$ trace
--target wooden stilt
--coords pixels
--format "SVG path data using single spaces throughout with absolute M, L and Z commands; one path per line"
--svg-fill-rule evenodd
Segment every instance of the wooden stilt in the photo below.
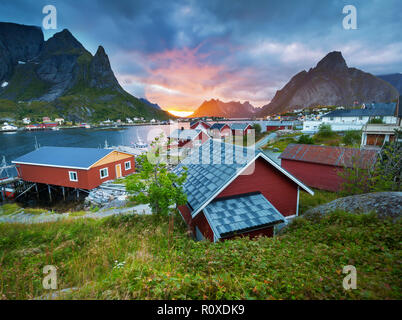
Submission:
M 50 202 L 52 202 L 51 190 L 50 185 L 46 185 L 48 186 L 48 190 L 49 194 Z
M 35 183 L 35 187 L 37 199 L 39 200 L 39 193 L 37 183 Z
M 66 200 L 65 195 L 65 190 L 64 186 L 62 186 L 62 190 L 64 202 Z
M 5 191 L 4 186 L 2 186 L 1 191 L 1 197 L 2 201 L 5 201 Z
M 79 189 L 76 189 L 76 191 L 77 201 L 79 198 Z

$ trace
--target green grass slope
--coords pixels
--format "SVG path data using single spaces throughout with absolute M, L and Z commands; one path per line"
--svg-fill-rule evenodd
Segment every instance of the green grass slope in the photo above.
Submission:
M 177 217 L 174 231 L 169 235 L 169 221 L 150 216 L 125 216 L 108 218 L 103 220 L 82 220 L 32 225 L 0 225 L 0 297 L 4 299 L 27 299 L 50 293 L 42 288 L 43 266 L 50 264 L 58 268 L 58 289 L 77 287 L 78 289 L 62 297 L 76 299 L 285 299 L 401 299 L 402 260 L 401 249 L 401 222 L 395 223 L 380 220 L 373 215 L 356 215 L 338 212 L 322 218 L 313 220 L 300 219 L 289 228 L 286 233 L 275 238 L 241 239 L 219 243 L 196 242 L 189 239 L 181 219 Z M 357 289 L 345 291 L 342 285 L 344 275 L 341 270 L 347 265 L 354 265 L 357 270 Z

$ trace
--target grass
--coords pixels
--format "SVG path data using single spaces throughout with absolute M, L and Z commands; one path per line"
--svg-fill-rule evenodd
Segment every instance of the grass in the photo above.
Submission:
M 314 196 L 311 195 L 306 192 L 300 192 L 299 209 L 299 214 L 301 215 L 310 209 L 320 205 L 323 204 L 327 203 L 336 199 L 342 197 L 340 194 L 333 192 L 315 189 L 314 190 Z
M 206 241 L 196 242 L 188 238 L 182 220 L 177 217 L 174 231 L 168 237 L 169 223 L 167 219 L 150 216 L 128 216 L 112 217 L 100 220 L 87 219 L 28 225 L 0 224 L 0 297 L 4 299 L 27 299 L 50 293 L 42 288 L 43 266 L 50 264 L 58 267 L 58 285 L 59 289 L 75 287 L 79 289 L 67 294 L 63 298 L 80 299 L 401 299 L 401 222 L 393 223 L 381 220 L 373 215 L 355 215 L 338 212 L 327 216 L 310 220 L 303 218 L 297 219 L 284 234 L 275 238 L 241 239 L 214 244 Z M 347 265 L 354 265 L 357 269 L 357 289 L 345 291 L 342 286 L 343 279 L 342 268 Z
M 37 208 L 23 208 L 19 205 L 16 203 L 8 203 L 0 206 L 0 215 L 9 215 L 19 213 L 23 211 L 27 214 L 41 214 L 48 211 L 49 210 Z
M 296 143 L 296 140 L 292 137 L 287 137 L 283 138 L 269 142 L 264 148 L 265 149 L 277 149 L 279 152 L 283 152 L 290 143 Z
M 69 216 L 76 217 L 83 216 L 87 214 L 89 212 L 82 210 L 80 211 L 74 211 L 69 213 Z M 98 210 L 94 211 L 90 210 L 93 212 L 95 212 Z

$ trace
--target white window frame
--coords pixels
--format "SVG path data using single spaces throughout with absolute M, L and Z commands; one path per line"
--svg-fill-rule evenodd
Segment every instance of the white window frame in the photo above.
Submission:
M 104 168 L 103 168 L 99 170 L 100 174 L 100 179 L 103 179 L 108 177 L 109 176 L 108 172 L 108 168 L 106 167 Z M 106 175 L 104 176 L 102 176 L 102 171 L 103 171 L 106 170 Z
M 125 169 L 126 170 L 130 170 L 131 168 L 131 161 L 126 161 L 125 163 L 124 161 Z M 129 164 L 129 166 L 127 169 L 127 164 Z
M 78 173 L 75 171 L 69 171 L 69 180 L 74 182 L 78 182 Z M 72 174 L 75 174 L 76 178 L 77 179 L 72 179 Z

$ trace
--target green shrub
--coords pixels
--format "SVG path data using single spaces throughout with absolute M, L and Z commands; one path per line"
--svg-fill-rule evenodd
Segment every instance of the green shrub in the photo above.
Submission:
M 342 139 L 342 142 L 347 145 L 350 146 L 360 145 L 361 139 L 361 131 L 351 130 L 347 131 L 346 131 Z
M 300 144 L 314 144 L 314 142 L 313 138 L 308 135 L 301 135 L 298 140 L 297 143 Z
M 319 127 L 319 129 L 316 135 L 319 137 L 326 138 L 328 138 L 334 136 L 335 134 L 332 130 L 331 125 L 322 123 Z

